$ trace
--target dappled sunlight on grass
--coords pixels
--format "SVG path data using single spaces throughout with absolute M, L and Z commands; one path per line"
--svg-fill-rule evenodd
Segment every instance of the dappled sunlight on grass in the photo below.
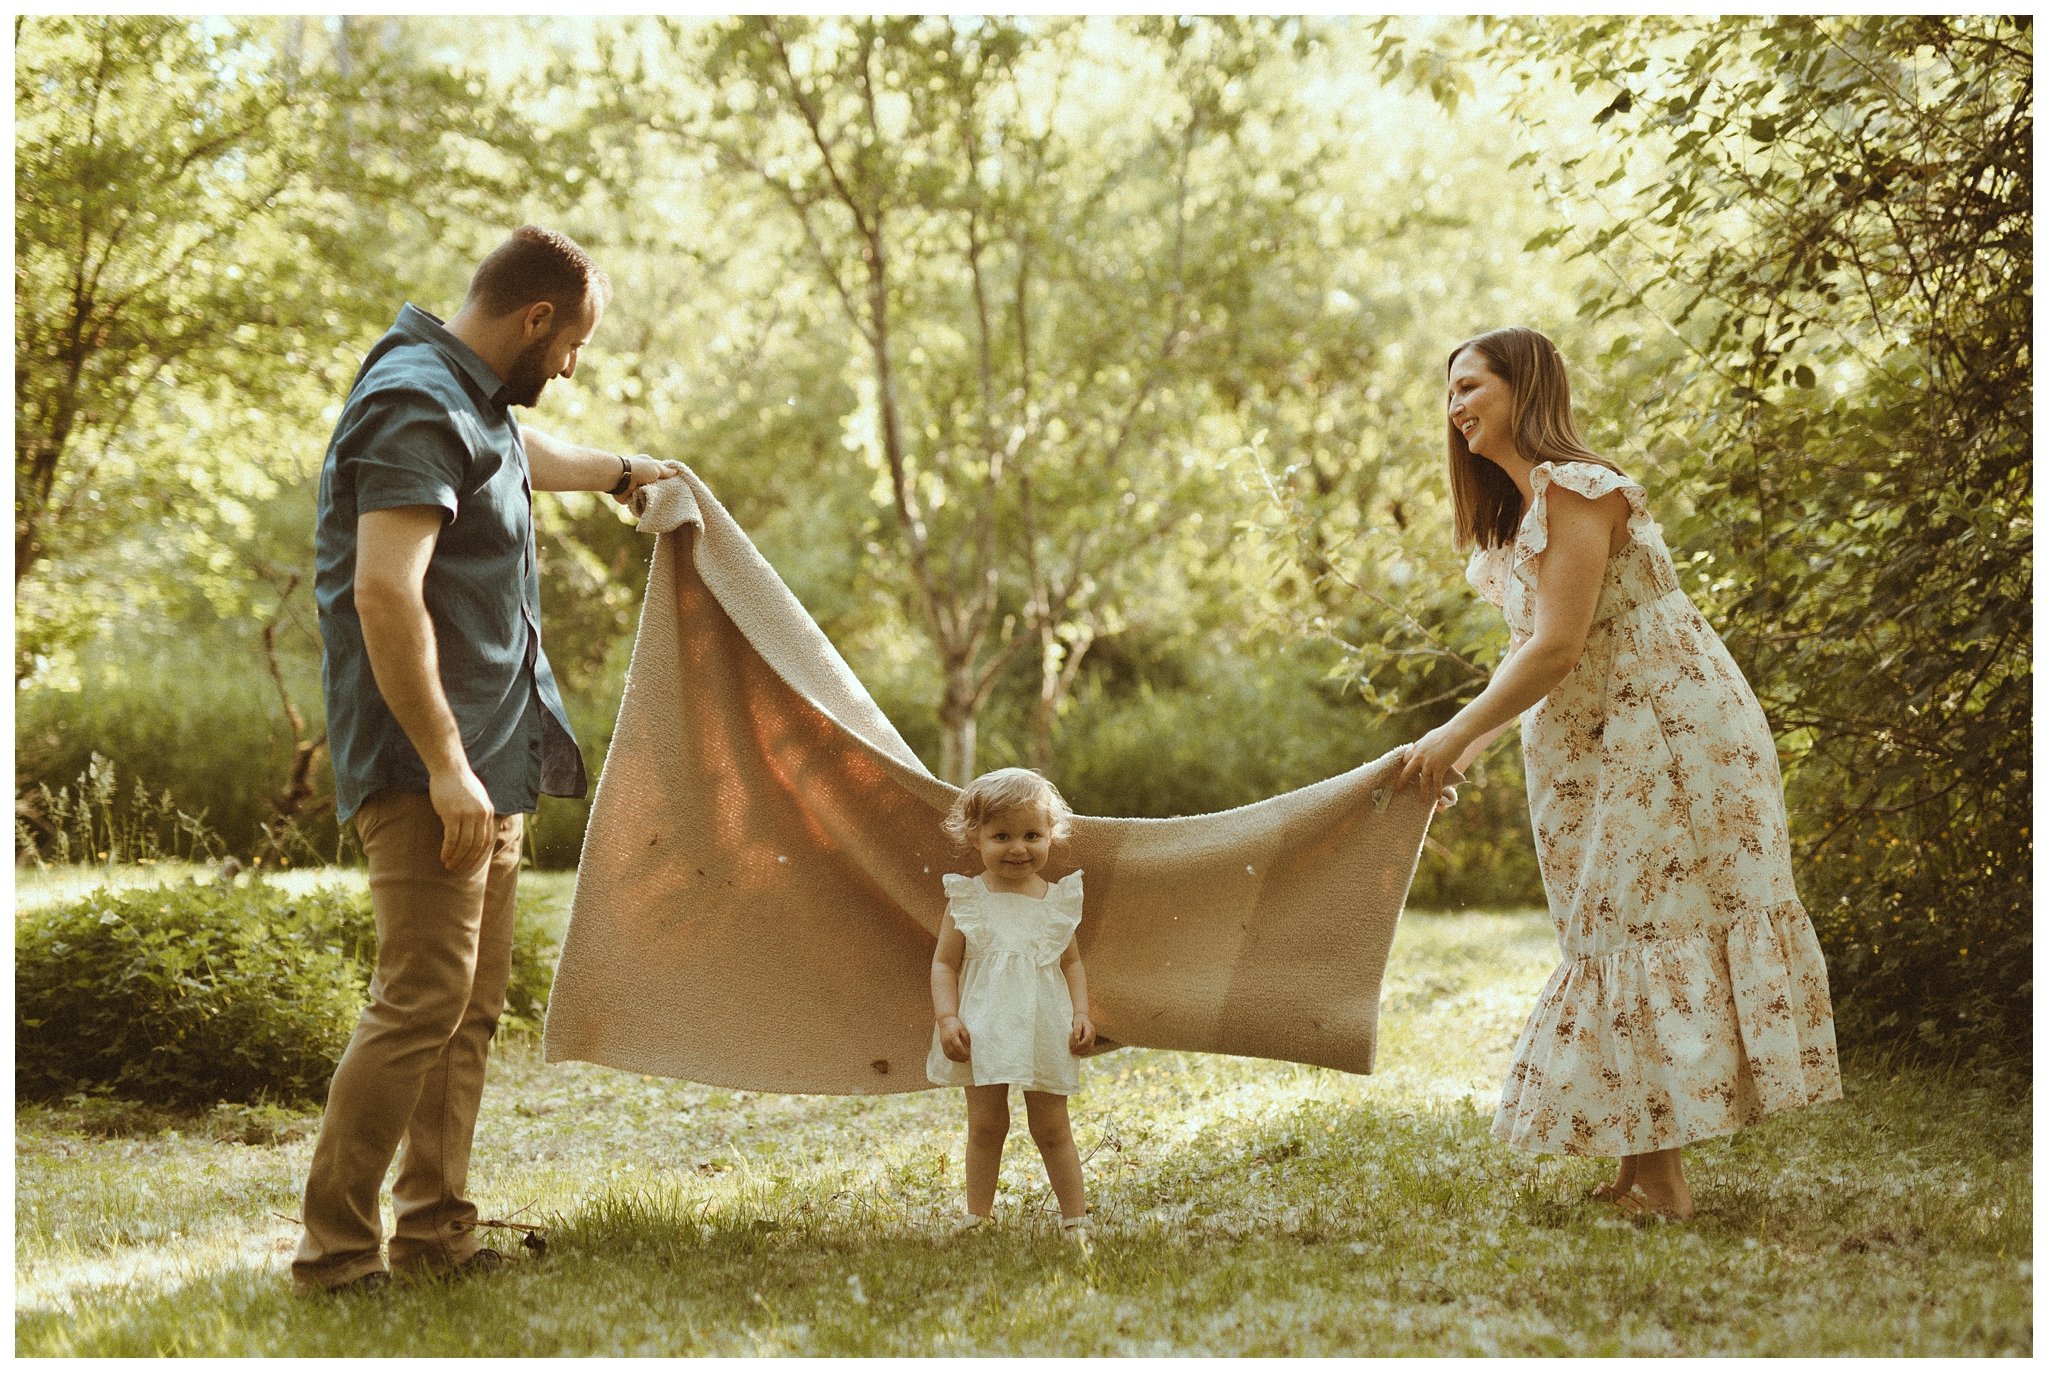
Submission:
M 1017 1099 L 993 1225 L 955 1239 L 965 1115 L 954 1091 L 853 1098 L 768 1096 L 541 1060 L 531 1039 L 501 1044 L 479 1134 L 473 1181 L 484 1215 L 549 1224 L 550 1255 L 488 1282 L 398 1288 L 381 1303 L 300 1301 L 286 1292 L 292 1223 L 311 1140 L 250 1146 L 195 1130 L 88 1140 L 75 1108 L 26 1111 L 17 1130 L 17 1345 L 30 1354 L 812 1354 L 1902 1354 L 2031 1352 L 2031 1190 L 2009 1185 L 2030 1154 L 2025 1083 L 2008 1076 L 1851 1064 L 1849 1099 L 1688 1151 L 1701 1214 L 1692 1226 L 1640 1226 L 1583 1199 L 1605 1164 L 1509 1153 L 1487 1138 L 1495 1091 L 1522 1016 L 1556 955 L 1542 914 L 1404 916 L 1386 981 L 1378 1072 L 1369 1077 L 1257 1060 L 1126 1049 L 1090 1061 L 1072 1112 L 1099 1229 L 1092 1256 L 1067 1246 Z M 566 884 L 530 889 L 542 920 L 566 910 Z
M 82 897 L 103 888 L 121 889 L 203 880 L 217 880 L 218 867 L 174 861 L 148 865 L 116 865 L 106 867 L 75 865 L 41 867 L 18 866 L 12 871 L 16 911 L 37 909 Z
M 164 1287 L 235 1268 L 276 1272 L 296 1235 L 270 1212 L 295 1212 L 297 1190 L 311 1146 L 255 1147 L 169 1131 L 141 1137 L 89 1139 L 61 1129 L 62 1112 L 26 1110 L 18 1120 L 16 1162 L 16 1311 L 65 1310 L 79 1300 Z
M 222 881 L 218 866 L 174 862 L 107 867 L 15 867 L 14 872 L 15 910 L 37 910 L 71 901 L 103 889 L 123 890 L 139 887 Z M 574 873 L 524 870 L 520 878 L 521 911 L 558 940 L 566 928 Z M 333 886 L 359 892 L 367 890 L 366 874 L 360 867 L 309 867 L 256 873 L 245 870 L 232 880 L 242 888 L 261 881 L 293 894 Z
M 175 1247 L 125 1248 L 112 1254 L 87 1254 L 58 1250 L 17 1271 L 17 1315 L 40 1311 L 61 1311 L 78 1301 L 173 1288 L 210 1278 L 230 1269 L 273 1274 L 281 1254 L 289 1254 L 289 1244 L 239 1226 L 220 1226 L 210 1231 L 182 1236 Z
M 218 865 L 169 862 L 99 867 L 78 866 L 20 867 L 14 868 L 15 908 L 19 912 L 65 903 L 103 889 L 123 890 L 139 887 L 223 881 Z M 360 868 L 310 867 L 259 872 L 245 871 L 232 880 L 242 887 L 260 880 L 297 894 L 329 885 L 361 890 L 367 886 Z

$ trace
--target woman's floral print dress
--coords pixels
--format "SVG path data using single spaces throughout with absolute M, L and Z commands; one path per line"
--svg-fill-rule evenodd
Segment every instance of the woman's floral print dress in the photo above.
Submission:
M 1644 1153 L 1728 1133 L 1776 1112 L 1841 1096 L 1826 968 L 1814 931 L 1794 889 L 1780 773 L 1771 732 L 1755 696 L 1712 627 L 1685 596 L 1640 485 L 1593 463 L 1545 464 L 1531 471 L 1533 498 L 1513 544 L 1475 553 L 1467 576 L 1521 639 L 1531 634 L 1539 561 L 1547 542 L 1547 491 L 1554 483 L 1593 499 L 1621 490 L 1630 506 L 1629 545 L 1610 556 L 1589 639 L 1571 674 L 1522 718 L 1529 804 L 1543 879 L 1562 954 L 1517 1045 L 1492 1133 L 1531 1151 L 1608 1156 Z

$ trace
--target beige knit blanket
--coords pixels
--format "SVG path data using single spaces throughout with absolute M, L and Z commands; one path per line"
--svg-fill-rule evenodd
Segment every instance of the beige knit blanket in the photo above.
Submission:
M 545 1029 L 544 1056 L 745 1089 L 809 1093 L 875 1093 L 923 1089 L 932 1025 L 928 970 L 944 905 L 941 873 L 977 871 L 978 861 L 946 840 L 939 825 L 956 792 L 924 768 L 803 608 L 705 486 L 693 475 L 647 487 L 641 528 L 660 535 L 619 717 L 593 803 Z M 1085 869 L 1086 907 L 1077 938 L 1103 1048 L 1124 1044 L 1276 1058 L 1366 1073 L 1373 1066 L 1380 979 L 1431 812 L 1414 789 L 1389 794 L 1397 762 L 1389 755 L 1338 777 L 1225 813 L 1170 819 L 1076 818 L 1071 840 L 1055 849 L 1048 879 Z

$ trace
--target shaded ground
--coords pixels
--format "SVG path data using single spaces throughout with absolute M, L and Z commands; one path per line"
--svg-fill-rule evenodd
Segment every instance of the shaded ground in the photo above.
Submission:
M 1787 1117 L 1688 1154 L 1701 1214 L 1690 1227 L 1633 1224 L 1581 1199 L 1601 1165 L 1510 1154 L 1486 1138 L 1495 1085 L 1554 947 L 1540 915 L 1406 916 L 1386 988 L 1380 1072 L 1369 1078 L 1252 1060 L 1127 1050 L 1091 1062 L 1073 1112 L 1102 1233 L 1092 1258 L 1064 1246 L 1019 1106 L 992 1233 L 943 1239 L 958 1202 L 963 1115 L 953 1092 L 863 1099 L 759 1096 L 539 1060 L 532 1044 L 506 1044 L 493 1073 L 474 1169 L 484 1213 L 552 1224 L 551 1255 L 488 1282 L 404 1288 L 381 1302 L 308 1302 L 288 1295 L 285 1269 L 312 1118 L 241 1110 L 194 1121 L 110 1110 L 25 1108 L 17 1117 L 17 1352 L 24 1354 L 1475 1354 L 2026 1354 L 2031 1352 L 2031 1087 L 2020 1075 L 1850 1062 L 1847 1101 Z M 555 923 L 569 888 L 555 876 L 535 885 Z

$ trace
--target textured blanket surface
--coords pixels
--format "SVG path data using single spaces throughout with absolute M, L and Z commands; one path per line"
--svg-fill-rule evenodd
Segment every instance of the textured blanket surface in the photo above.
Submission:
M 641 527 L 660 536 L 616 730 L 593 801 L 568 927 L 546 1018 L 544 1056 L 745 1089 L 814 1093 L 874 1093 L 923 1089 L 932 1027 L 928 969 L 944 904 L 942 873 L 978 871 L 978 859 L 947 841 L 939 826 L 956 790 L 928 773 L 817 626 L 695 474 L 645 487 Z M 1398 762 L 1392 754 L 1335 778 L 1224 813 L 1171 819 L 1078 818 L 1045 876 L 1086 870 L 1086 905 L 1078 939 L 1103 1048 L 1123 1044 L 1266 1057 L 1367 1072 L 1373 1063 L 1380 980 L 1431 811 L 1414 789 L 1390 793 Z

